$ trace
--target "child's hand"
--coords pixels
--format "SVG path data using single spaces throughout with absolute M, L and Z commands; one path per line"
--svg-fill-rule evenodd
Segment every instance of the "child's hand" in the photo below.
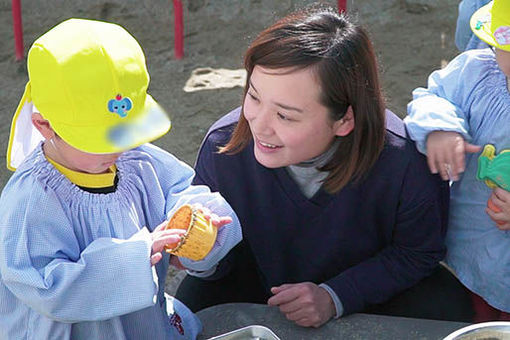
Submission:
M 221 217 L 213 213 L 207 208 L 199 204 L 193 204 L 193 207 L 201 211 L 204 216 L 207 220 L 211 221 L 212 225 L 219 229 L 225 225 L 231 223 L 233 219 L 229 216 L 221 216 Z
M 154 265 L 160 261 L 163 256 L 161 252 L 163 251 L 165 245 L 179 242 L 181 237 L 186 231 L 182 229 L 172 229 L 164 230 L 168 222 L 169 221 L 165 221 L 157 227 L 154 230 L 151 234 L 153 243 L 152 244 L 151 261 L 151 265 Z
M 493 191 L 489 199 L 498 208 L 499 212 L 486 208 L 486 212 L 490 217 L 496 224 L 497 228 L 501 230 L 510 230 L 510 192 L 498 187 L 493 190 Z
M 458 175 L 464 171 L 465 167 L 465 153 L 475 153 L 480 151 L 481 147 L 466 142 L 462 136 L 458 132 L 444 131 L 432 131 L 427 137 L 427 160 L 431 172 L 435 174 L 439 172 L 440 175 L 443 180 L 458 180 Z
M 222 228 L 223 226 L 232 222 L 232 218 L 229 216 L 223 216 L 221 217 L 213 213 L 207 208 L 201 205 L 202 204 L 195 203 L 192 208 L 199 210 L 205 219 L 211 222 L 212 225 L 218 229 Z M 170 256 L 170 264 L 177 268 L 181 270 L 186 269 L 180 261 L 178 256 Z

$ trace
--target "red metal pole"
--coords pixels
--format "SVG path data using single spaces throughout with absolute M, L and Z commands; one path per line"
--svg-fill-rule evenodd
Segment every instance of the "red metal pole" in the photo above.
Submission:
M 338 9 L 339 13 L 346 12 L 347 12 L 347 0 L 338 0 Z
M 23 33 L 22 22 L 21 9 L 21 5 L 20 0 L 12 0 L 12 7 L 13 27 L 15 43 L 16 60 L 20 60 L 24 58 L 24 52 Z
M 181 0 L 173 0 L 174 14 L 174 53 L 176 59 L 182 59 L 184 54 L 183 49 L 184 49 L 183 26 L 183 9 Z

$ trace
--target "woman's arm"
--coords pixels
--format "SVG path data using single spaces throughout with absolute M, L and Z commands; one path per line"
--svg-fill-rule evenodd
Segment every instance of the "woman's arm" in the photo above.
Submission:
M 368 305 L 383 303 L 400 292 L 410 287 L 431 273 L 445 254 L 444 240 L 447 222 L 449 193 L 448 183 L 429 173 L 423 156 L 414 151 L 407 165 L 401 164 L 406 167 L 405 175 L 402 179 L 400 198 L 396 213 L 395 225 L 387 227 L 393 230 L 391 243 L 376 255 L 346 270 L 325 283 L 335 291 L 343 305 L 345 314 L 361 311 Z

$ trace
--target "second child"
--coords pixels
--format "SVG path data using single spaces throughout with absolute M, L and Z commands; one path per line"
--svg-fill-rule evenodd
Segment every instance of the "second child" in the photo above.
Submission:
M 453 180 L 451 187 L 451 205 L 447 238 L 447 249 L 446 262 L 454 271 L 460 280 L 471 292 L 476 315 L 474 321 L 479 322 L 491 320 L 510 320 L 510 296 L 507 291 L 510 284 L 510 211 L 510 193 L 500 188 L 492 190 L 477 178 L 477 157 L 482 145 L 492 144 L 498 153 L 510 147 L 510 134 L 508 128 L 510 124 L 510 0 L 496 0 L 476 11 L 471 21 L 473 33 L 494 48 L 471 50 L 463 53 L 450 62 L 446 68 L 432 73 L 428 81 L 428 88 L 418 88 L 413 93 L 413 100 L 408 106 L 408 115 L 404 121 L 420 152 L 426 153 L 431 171 L 440 174 L 444 180 Z M 485 207 L 489 197 L 502 212 L 496 213 Z

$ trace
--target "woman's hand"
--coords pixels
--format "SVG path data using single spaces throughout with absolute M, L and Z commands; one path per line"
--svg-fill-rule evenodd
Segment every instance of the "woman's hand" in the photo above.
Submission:
M 151 232 L 152 239 L 151 266 L 156 264 L 163 258 L 162 252 L 166 244 L 174 244 L 180 241 L 181 235 L 185 234 L 185 230 L 181 229 L 170 229 L 164 230 L 168 222 L 169 221 L 165 221 L 159 225 Z
M 510 230 L 510 192 L 498 187 L 493 190 L 493 191 L 489 199 L 499 209 L 492 209 L 486 208 L 486 212 L 489 216 L 496 224 L 497 228 L 501 230 Z M 494 211 L 499 210 L 501 211 Z
M 465 166 L 465 153 L 475 153 L 480 151 L 481 147 L 476 145 L 470 144 L 465 141 L 460 133 L 448 131 L 432 131 L 427 137 L 427 159 L 430 170 L 434 174 L 439 173 L 443 180 L 450 180 L 457 181 L 460 173 L 464 172 Z
M 280 310 L 289 320 L 293 321 L 298 325 L 305 327 L 318 327 L 330 320 L 336 313 L 335 305 L 330 295 L 326 290 L 311 282 L 293 284 L 284 284 L 280 286 L 271 288 L 271 292 L 275 295 L 268 300 L 268 304 L 272 306 L 278 306 Z

